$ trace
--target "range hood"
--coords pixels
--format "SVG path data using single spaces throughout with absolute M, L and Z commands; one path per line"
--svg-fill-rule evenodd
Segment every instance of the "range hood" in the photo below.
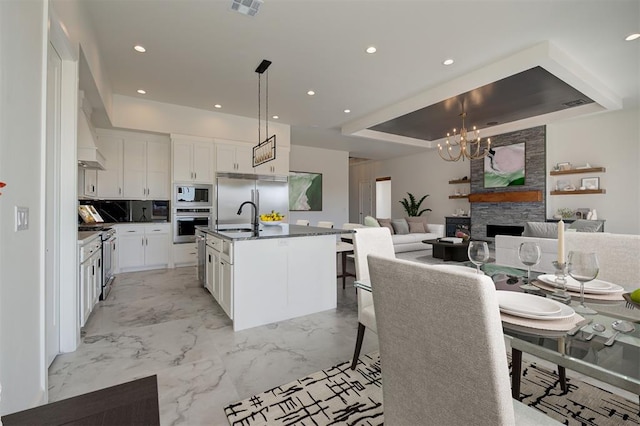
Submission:
M 77 153 L 78 166 L 88 169 L 93 169 L 104 170 L 106 161 L 104 156 L 101 154 L 96 145 L 94 135 L 88 118 L 85 112 L 85 108 L 91 109 L 83 95 L 83 91 L 80 91 L 80 104 L 82 108 L 78 110 Z

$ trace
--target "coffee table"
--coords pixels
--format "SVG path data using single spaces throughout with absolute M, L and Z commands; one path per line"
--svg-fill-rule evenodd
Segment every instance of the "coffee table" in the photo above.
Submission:
M 431 244 L 433 247 L 433 257 L 447 261 L 456 261 L 461 262 L 469 260 L 467 252 L 468 250 L 469 242 L 467 241 L 460 243 L 454 243 L 442 241 L 435 239 L 421 241 L 426 244 Z

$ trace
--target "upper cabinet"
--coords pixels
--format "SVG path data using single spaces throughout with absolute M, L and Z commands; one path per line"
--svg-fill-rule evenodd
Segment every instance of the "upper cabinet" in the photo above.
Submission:
M 290 149 L 286 148 L 276 147 L 276 158 L 273 160 L 266 163 L 260 165 L 255 168 L 255 172 L 258 174 L 277 175 L 288 175 L 289 171 L 289 155 Z
M 172 135 L 173 182 L 180 182 L 212 183 L 214 179 L 213 163 L 214 159 L 214 148 L 213 141 L 209 139 L 184 136 L 178 136 Z
M 220 140 L 216 139 L 216 172 L 223 172 L 248 173 L 254 173 L 252 157 L 253 153 L 253 146 L 247 143 Z
M 169 174 L 170 166 L 170 149 L 169 140 L 165 137 L 140 133 L 98 129 L 97 145 L 106 158 L 106 169 L 98 172 L 97 181 L 97 194 L 99 198 L 108 199 L 117 199 L 121 198 L 143 200 L 147 199 L 160 200 L 168 200 L 170 196 L 170 178 Z
M 120 136 L 115 136 L 98 131 L 97 142 L 98 148 L 103 154 L 106 160 L 105 169 L 98 172 L 97 180 L 98 194 L 98 198 L 112 199 L 123 198 L 123 154 L 124 138 Z
M 162 200 L 169 199 L 169 145 L 166 143 L 148 140 L 130 139 L 124 143 L 124 161 L 123 165 L 124 187 L 124 197 L 128 199 L 151 199 Z

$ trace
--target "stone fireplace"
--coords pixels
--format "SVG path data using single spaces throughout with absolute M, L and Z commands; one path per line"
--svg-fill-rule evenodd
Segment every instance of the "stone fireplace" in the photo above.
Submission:
M 492 147 L 505 146 L 525 142 L 525 180 L 524 185 L 519 186 L 496 188 L 484 188 L 484 160 L 471 160 L 471 194 L 477 198 L 470 197 L 471 205 L 471 228 L 473 237 L 482 238 L 492 238 L 497 234 L 503 234 L 509 231 L 513 233 L 520 229 L 528 221 L 544 222 L 546 218 L 546 125 L 495 136 L 490 139 Z M 487 229 L 488 224 L 490 231 L 488 236 Z M 506 229 L 501 227 L 519 227 Z M 532 201 L 518 201 L 524 199 Z

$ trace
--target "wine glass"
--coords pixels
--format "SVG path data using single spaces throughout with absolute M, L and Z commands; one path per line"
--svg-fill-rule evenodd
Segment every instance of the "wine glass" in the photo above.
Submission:
M 477 241 L 470 241 L 468 248 L 468 256 L 471 262 L 475 264 L 477 269 L 477 273 L 480 274 L 480 266 L 488 261 L 490 256 L 489 249 L 487 242 Z
M 574 308 L 574 310 L 579 313 L 588 314 L 596 314 L 596 311 L 584 305 L 584 284 L 596 278 L 599 272 L 599 266 L 597 257 L 595 253 L 578 251 L 570 251 L 568 255 L 568 272 L 571 277 L 580 282 L 580 305 Z
M 520 287 L 525 290 L 537 290 L 537 287 L 531 284 L 531 267 L 537 265 L 540 261 L 541 255 L 541 251 L 537 243 L 533 242 L 524 242 L 519 245 L 518 255 L 519 259 L 527 268 L 527 278 L 526 283 Z

